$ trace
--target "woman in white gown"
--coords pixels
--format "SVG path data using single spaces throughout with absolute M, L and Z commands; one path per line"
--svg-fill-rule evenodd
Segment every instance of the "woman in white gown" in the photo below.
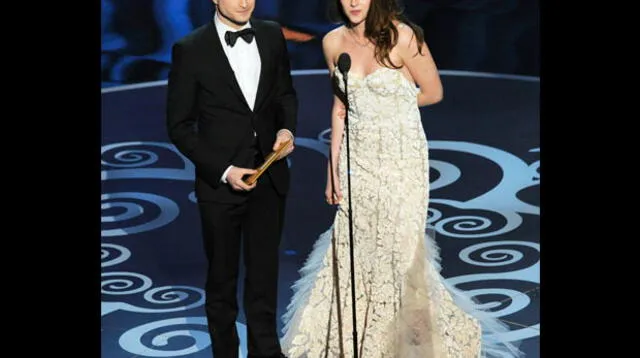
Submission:
M 302 276 L 294 286 L 294 295 L 283 318 L 285 323 L 281 347 L 288 358 L 354 357 L 348 210 L 347 182 L 346 143 L 344 135 L 345 87 L 342 74 L 336 67 L 338 56 L 346 51 L 351 59 L 347 90 L 353 224 L 358 358 L 450 358 L 515 357 L 521 354 L 511 343 L 482 340 L 483 329 L 498 332 L 506 330 L 503 324 L 474 308 L 474 303 L 460 291 L 448 285 L 440 275 L 438 247 L 425 233 L 429 194 L 428 145 L 422 125 L 419 107 L 440 102 L 443 92 L 438 72 L 424 39 L 421 29 L 403 17 L 395 0 L 334 0 L 345 25 L 330 31 L 323 40 L 323 49 L 336 89 L 332 114 L 331 154 L 328 168 L 326 196 L 327 203 L 339 205 L 333 226 L 318 239 L 301 272 Z

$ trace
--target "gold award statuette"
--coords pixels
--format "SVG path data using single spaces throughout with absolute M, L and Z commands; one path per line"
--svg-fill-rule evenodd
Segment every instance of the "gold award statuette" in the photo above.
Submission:
M 259 177 L 263 174 L 288 146 L 292 140 L 289 139 L 282 144 L 277 150 L 270 153 L 265 159 L 264 163 L 257 168 L 256 167 L 257 172 L 243 180 L 246 184 L 251 185 L 255 183 Z

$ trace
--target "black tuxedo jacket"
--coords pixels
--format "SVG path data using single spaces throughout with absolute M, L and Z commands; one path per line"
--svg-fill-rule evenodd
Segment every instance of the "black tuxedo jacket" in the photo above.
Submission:
M 221 183 L 221 176 L 229 165 L 254 169 L 254 151 L 250 148 L 255 139 L 263 156 L 271 152 L 277 131 L 286 128 L 295 135 L 298 104 L 290 73 L 290 64 L 285 40 L 279 25 L 275 22 L 252 19 L 251 23 L 255 31 L 255 39 L 261 59 L 261 71 L 254 110 L 249 107 L 241 91 L 219 39 L 213 20 L 176 42 L 172 49 L 172 62 L 168 80 L 166 122 L 169 138 L 180 151 L 195 164 L 196 172 L 196 194 L 199 200 L 225 202 L 240 202 L 249 193 L 236 192 L 227 184 Z M 289 171 L 285 160 L 280 160 L 272 165 L 267 172 L 277 191 L 282 195 L 287 193 L 289 185 Z M 254 140 L 254 130 L 257 136 Z

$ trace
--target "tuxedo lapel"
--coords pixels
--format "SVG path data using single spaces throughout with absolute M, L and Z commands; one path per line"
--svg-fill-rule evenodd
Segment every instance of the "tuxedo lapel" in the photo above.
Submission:
M 265 37 L 265 30 L 259 21 L 252 20 L 252 25 L 255 29 L 255 39 L 258 49 L 261 61 L 261 68 L 254 108 L 254 111 L 258 111 L 265 100 L 267 85 L 271 80 L 271 74 L 267 71 L 271 68 L 270 63 L 272 56 L 270 55 L 271 51 L 270 44 L 266 35 Z
M 207 40 L 214 44 L 212 45 L 214 61 L 212 63 L 212 67 L 217 71 L 224 75 L 227 83 L 238 97 L 241 102 L 249 109 L 251 109 L 247 102 L 238 83 L 228 58 L 225 53 L 219 38 L 218 32 L 216 28 L 215 24 L 212 20 L 209 25 L 211 37 Z M 218 64 L 214 68 L 213 64 Z

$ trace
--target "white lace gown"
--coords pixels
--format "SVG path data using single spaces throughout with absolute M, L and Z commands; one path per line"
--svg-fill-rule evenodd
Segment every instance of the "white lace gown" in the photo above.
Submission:
M 505 326 L 474 307 L 474 303 L 460 291 L 448 285 L 440 275 L 438 246 L 425 233 L 429 195 L 428 147 L 416 98 L 418 90 L 399 70 L 382 68 L 363 78 L 348 76 L 351 181 L 356 297 L 356 320 L 359 358 L 444 358 L 513 357 L 521 354 L 511 343 L 482 340 L 483 329 L 494 333 L 504 331 Z M 284 354 L 291 358 L 353 357 L 353 338 L 347 183 L 346 140 L 342 140 L 339 165 L 340 184 L 344 198 L 338 209 L 333 226 L 319 238 L 301 271 L 301 278 L 293 285 L 294 295 L 283 318 L 285 324 L 281 343 Z M 341 73 L 335 70 L 334 75 L 343 93 L 345 89 Z

